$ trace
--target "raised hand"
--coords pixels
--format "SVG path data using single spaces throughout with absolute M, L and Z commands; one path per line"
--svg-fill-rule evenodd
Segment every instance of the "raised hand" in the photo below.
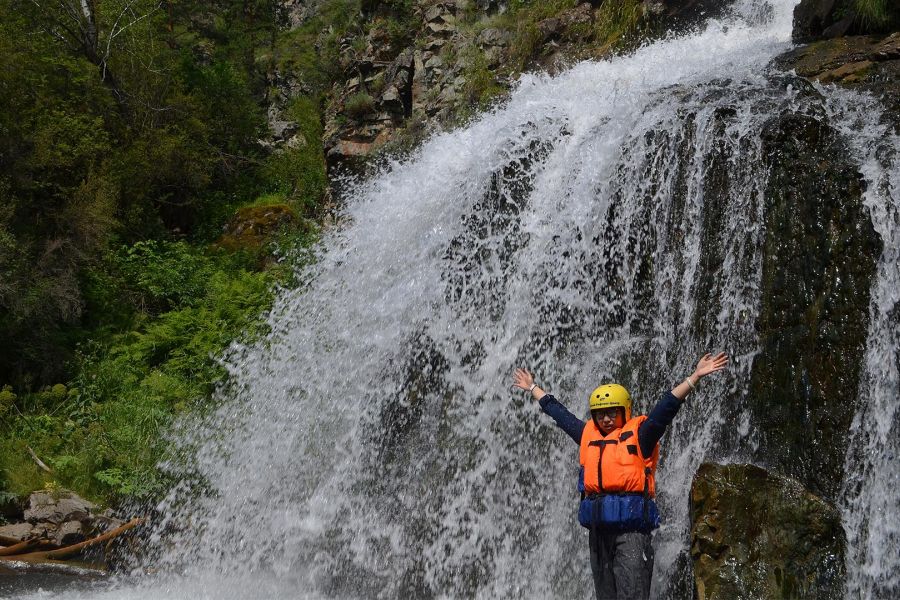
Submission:
M 525 369 L 521 368 L 516 368 L 514 375 L 514 381 L 513 385 L 523 390 L 528 390 L 534 382 L 533 375 Z
M 708 353 L 703 356 L 699 361 L 693 375 L 699 378 L 723 369 L 726 367 L 729 359 L 725 352 L 721 352 L 714 356 Z

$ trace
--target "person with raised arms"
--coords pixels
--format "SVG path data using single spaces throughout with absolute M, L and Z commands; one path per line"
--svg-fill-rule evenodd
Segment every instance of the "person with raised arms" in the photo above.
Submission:
M 645 600 L 649 598 L 653 563 L 651 532 L 659 526 L 660 519 L 655 500 L 655 475 L 659 454 L 659 441 L 690 392 L 695 389 L 701 378 L 725 368 L 729 357 L 723 352 L 714 355 L 706 354 L 700 359 L 694 372 L 672 390 L 664 393 L 650 414 L 633 417 L 631 397 L 627 389 L 615 382 L 598 386 L 589 396 L 590 421 L 584 422 L 573 414 L 553 396 L 539 387 L 528 370 L 519 367 L 514 374 L 514 386 L 530 392 L 545 413 L 580 446 L 578 487 L 581 497 L 578 513 L 579 524 L 589 529 L 590 562 L 597 600 Z

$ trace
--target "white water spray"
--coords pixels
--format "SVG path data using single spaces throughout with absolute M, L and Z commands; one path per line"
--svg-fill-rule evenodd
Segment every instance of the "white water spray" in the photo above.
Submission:
M 859 408 L 852 422 L 849 435 L 850 442 L 844 467 L 845 479 L 840 499 L 844 525 L 848 536 L 848 568 L 847 599 L 894 598 L 900 596 L 900 495 L 897 491 L 900 484 L 900 139 L 881 118 L 881 107 L 871 98 L 836 89 L 827 90 L 829 114 L 851 144 L 867 184 L 864 200 L 883 246 L 871 292 L 869 328 L 858 397 Z

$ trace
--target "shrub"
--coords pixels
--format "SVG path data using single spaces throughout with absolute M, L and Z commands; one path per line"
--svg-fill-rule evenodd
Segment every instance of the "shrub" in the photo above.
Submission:
M 354 119 L 359 119 L 373 111 L 375 103 L 374 99 L 371 95 L 361 92 L 351 96 L 345 101 L 344 108 L 345 113 Z
M 125 284 L 134 296 L 134 304 L 142 310 L 154 314 L 191 304 L 199 299 L 204 294 L 208 279 L 214 268 L 208 259 L 185 242 L 168 242 L 156 240 L 149 240 L 122 247 L 112 256 L 113 267 L 121 273 Z

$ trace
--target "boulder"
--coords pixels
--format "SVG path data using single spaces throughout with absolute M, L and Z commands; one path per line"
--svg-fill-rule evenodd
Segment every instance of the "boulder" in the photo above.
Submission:
M 48 537 L 50 541 L 60 546 L 66 546 L 84 541 L 87 537 L 85 530 L 88 529 L 79 521 L 66 521 L 53 531 L 48 532 Z
M 479 33 L 475 41 L 477 45 L 483 48 L 493 46 L 506 46 L 510 43 L 511 35 L 509 31 L 496 28 L 486 28 Z
M 763 438 L 753 457 L 781 473 L 794 478 L 815 493 L 833 501 L 842 483 L 847 434 L 858 398 L 834 391 L 859 389 L 860 357 L 864 353 L 869 313 L 869 292 L 881 246 L 862 198 L 863 180 L 843 139 L 821 115 L 787 112 L 772 118 L 762 129 L 763 157 L 769 175 L 765 185 L 765 212 L 760 311 L 756 324 L 760 349 L 752 364 L 748 401 L 752 420 Z M 786 78 L 780 85 L 790 86 L 799 94 L 817 95 L 810 84 L 797 78 Z
M 243 249 L 259 249 L 275 233 L 283 226 L 296 222 L 296 215 L 291 207 L 285 204 L 270 204 L 272 205 L 252 206 L 240 208 L 225 226 L 222 235 L 214 245 L 232 250 Z
M 96 510 L 96 505 L 80 497 L 73 492 L 65 490 L 57 491 L 36 491 L 31 494 L 28 501 L 28 507 L 24 512 L 25 520 L 35 524 L 39 522 L 57 524 L 74 520 L 79 521 L 89 519 L 92 511 Z
M 760 598 L 813 598 L 824 600 L 843 598 L 845 537 L 839 511 L 832 505 L 807 490 L 796 480 L 772 474 L 754 465 L 723 465 L 706 463 L 701 466 L 694 478 L 691 493 L 691 548 L 697 600 L 748 600 Z
M 0 529 L 0 538 L 6 538 L 21 541 L 35 537 L 34 532 L 35 527 L 32 523 L 24 522 L 1 526 Z

